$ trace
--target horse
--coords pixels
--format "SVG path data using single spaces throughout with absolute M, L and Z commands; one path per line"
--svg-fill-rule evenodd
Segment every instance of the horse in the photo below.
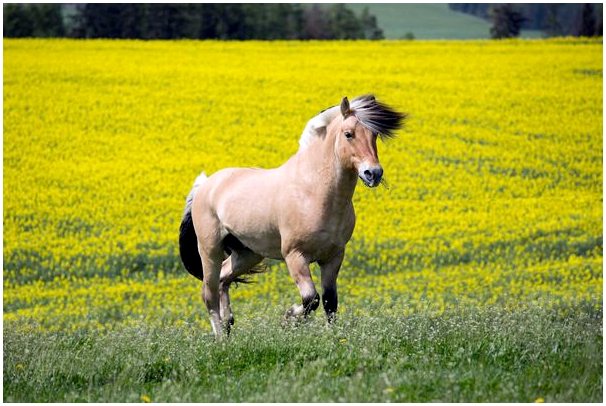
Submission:
M 180 256 L 187 271 L 202 282 L 202 297 L 207 309 L 215 338 L 229 333 L 234 321 L 229 295 L 230 284 L 257 272 L 257 266 L 265 258 L 283 260 L 299 291 L 301 302 L 290 307 L 286 313 L 286 319 L 302 320 L 319 307 L 320 299 L 310 272 L 310 264 L 316 262 L 321 268 L 322 303 L 329 323 L 334 322 L 338 305 L 337 278 L 344 256 L 346 246 L 352 235 L 356 219 L 352 200 L 358 177 L 367 187 L 377 187 L 383 180 L 383 169 L 378 159 L 377 140 L 395 137 L 395 131 L 402 127 L 406 115 L 377 100 L 373 95 L 364 95 L 349 101 L 345 96 L 339 104 L 326 109 L 308 121 L 300 138 L 298 151 L 280 167 L 271 169 L 247 168 L 228 168 L 220 170 L 208 177 L 203 172 L 196 180 L 187 198 L 179 235 Z

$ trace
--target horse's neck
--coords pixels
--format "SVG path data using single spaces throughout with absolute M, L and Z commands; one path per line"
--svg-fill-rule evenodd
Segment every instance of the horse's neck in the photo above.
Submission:
M 351 202 L 357 181 L 356 174 L 342 167 L 335 151 L 335 135 L 329 133 L 323 138 L 318 137 L 304 150 L 297 153 L 298 157 L 299 173 L 306 177 L 305 182 L 314 185 L 314 191 L 319 195 L 318 197 L 337 210 L 342 207 L 348 206 Z

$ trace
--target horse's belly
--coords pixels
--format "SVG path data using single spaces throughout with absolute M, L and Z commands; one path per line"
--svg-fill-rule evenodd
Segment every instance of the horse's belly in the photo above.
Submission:
M 227 232 L 233 235 L 246 247 L 256 253 L 265 257 L 277 259 L 282 258 L 281 249 L 281 237 L 277 227 L 274 227 L 267 215 L 264 216 L 252 209 L 235 215 L 229 214 L 224 216 L 221 221 Z
M 247 234 L 240 237 L 236 236 L 245 246 L 254 252 L 264 257 L 274 259 L 283 259 L 281 251 L 281 244 L 279 236 L 277 239 L 272 236 L 254 235 Z

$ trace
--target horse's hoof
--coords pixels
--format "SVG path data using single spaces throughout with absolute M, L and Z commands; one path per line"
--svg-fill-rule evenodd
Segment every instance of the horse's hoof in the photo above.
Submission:
M 328 325 L 334 325 L 337 317 L 336 318 L 336 313 L 332 312 L 331 313 L 327 313 L 327 321 Z
M 222 329 L 226 336 L 229 336 L 231 331 L 231 328 L 234 324 L 234 320 L 233 316 L 222 321 Z
M 304 313 L 304 307 L 301 305 L 297 305 L 295 304 L 289 308 L 285 314 L 284 318 L 287 319 L 297 319 L 301 317 Z
M 301 320 L 300 312 L 296 309 L 298 305 L 293 305 L 286 311 L 282 320 L 282 326 L 284 327 L 295 326 L 299 324 Z

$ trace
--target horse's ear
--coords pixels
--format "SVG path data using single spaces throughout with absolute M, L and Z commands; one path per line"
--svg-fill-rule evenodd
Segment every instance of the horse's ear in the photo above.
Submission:
M 322 126 L 314 129 L 315 133 L 315 135 L 321 138 L 324 138 L 326 135 L 327 131 L 327 127 L 326 126 Z
M 351 114 L 350 106 L 347 97 L 343 97 L 342 101 L 340 106 L 341 112 L 344 118 L 345 118 Z

